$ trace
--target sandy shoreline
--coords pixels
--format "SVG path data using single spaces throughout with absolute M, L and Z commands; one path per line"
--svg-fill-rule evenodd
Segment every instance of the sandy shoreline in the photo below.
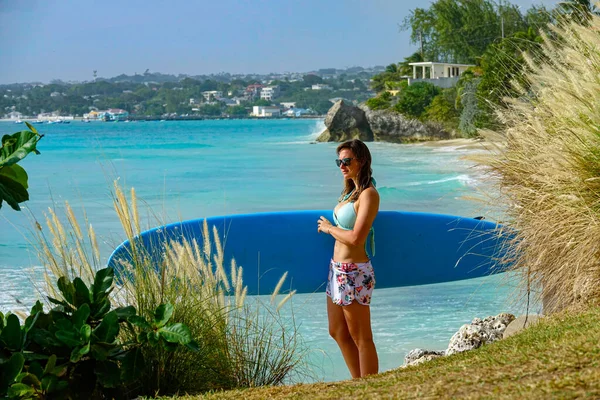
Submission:
M 458 150 L 487 150 L 486 145 L 489 145 L 489 143 L 483 139 L 465 138 L 456 138 L 458 139 L 439 140 L 433 141 L 429 141 L 411 144 L 417 146 L 431 147 L 435 148 L 446 147 L 454 147 Z

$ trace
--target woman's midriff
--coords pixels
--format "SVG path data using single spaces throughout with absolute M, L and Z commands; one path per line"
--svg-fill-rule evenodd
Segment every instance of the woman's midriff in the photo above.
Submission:
M 365 250 L 365 244 L 363 243 L 356 246 L 349 246 L 341 242 L 336 240 L 334 248 L 333 260 L 337 262 L 348 263 L 359 263 L 368 262 L 369 258 Z

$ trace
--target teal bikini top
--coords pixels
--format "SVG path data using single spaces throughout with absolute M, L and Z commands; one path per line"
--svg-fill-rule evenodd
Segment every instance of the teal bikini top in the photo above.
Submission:
M 336 225 L 340 228 L 346 230 L 352 230 L 355 224 L 357 216 L 354 207 L 354 200 L 345 204 L 338 209 L 337 212 L 334 209 L 333 215 L 333 219 Z M 369 242 L 372 256 L 375 256 L 375 248 L 374 229 L 375 228 L 371 227 L 369 234 L 365 243 L 365 250 L 368 256 L 367 244 Z M 343 197 L 341 202 L 346 201 L 350 197 L 353 191 Z M 374 187 L 376 183 L 374 179 L 371 180 Z

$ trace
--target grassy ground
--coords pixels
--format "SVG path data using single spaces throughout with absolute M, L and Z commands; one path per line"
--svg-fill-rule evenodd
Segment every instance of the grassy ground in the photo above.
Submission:
M 391 371 L 363 379 L 336 382 L 260 388 L 212 393 L 201 396 L 175 397 L 179 399 L 241 399 L 290 398 L 325 399 L 400 398 L 512 398 L 516 399 L 581 398 L 600 398 L 600 307 L 593 306 L 583 311 L 562 313 L 546 319 L 534 326 L 510 338 L 473 351 L 443 358 L 418 366 Z

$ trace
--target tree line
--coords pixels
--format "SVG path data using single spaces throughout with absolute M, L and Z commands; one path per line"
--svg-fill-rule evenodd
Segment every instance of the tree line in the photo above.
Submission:
M 524 12 L 517 6 L 504 1 L 476 0 L 437 0 L 427 8 L 415 8 L 399 27 L 410 31 L 412 44 L 417 45 L 418 50 L 401 61 L 387 66 L 385 71 L 373 77 L 372 87 L 379 95 L 366 102 L 371 109 L 389 109 L 411 118 L 440 123 L 450 130 L 455 130 L 467 136 L 475 136 L 478 129 L 497 127 L 499 123 L 494 114 L 495 107 L 502 106 L 507 98 L 514 97 L 527 90 L 526 74 L 536 64 L 542 61 L 539 49 L 544 36 L 553 40 L 551 25 L 559 25 L 572 20 L 585 25 L 592 13 L 598 13 L 598 9 L 589 0 L 577 0 L 561 2 L 553 10 L 542 6 L 533 6 Z M 476 65 L 461 75 L 456 87 L 442 89 L 427 82 L 415 82 L 408 86 L 406 77 L 413 74 L 411 63 L 422 61 L 444 62 Z
M 201 80 L 187 77 L 177 81 L 169 80 L 157 82 L 116 81 L 99 79 L 93 82 L 73 83 L 55 82 L 47 85 L 31 84 L 17 84 L 0 86 L 0 109 L 4 115 L 12 111 L 35 117 L 40 113 L 57 111 L 61 115 L 81 116 L 95 109 L 100 110 L 115 108 L 126 110 L 131 114 L 146 116 L 160 116 L 168 114 L 207 115 L 214 116 L 225 115 L 246 116 L 254 105 L 269 105 L 282 102 L 296 102 L 296 107 L 314 110 L 318 114 L 325 114 L 332 105 L 330 99 L 338 97 L 357 102 L 365 101 L 370 96 L 368 86 L 371 75 L 364 72 L 358 75 L 343 74 L 326 80 L 317 75 L 309 74 L 298 80 L 275 80 L 268 84 L 279 86 L 279 95 L 271 101 L 254 98 L 243 101 L 238 105 L 228 105 L 218 99 L 204 99 L 203 92 L 209 91 L 221 91 L 226 98 L 242 97 L 248 85 L 261 83 L 253 80 L 234 79 L 229 81 L 212 79 Z M 313 84 L 325 83 L 332 88 L 328 90 L 311 90 Z

